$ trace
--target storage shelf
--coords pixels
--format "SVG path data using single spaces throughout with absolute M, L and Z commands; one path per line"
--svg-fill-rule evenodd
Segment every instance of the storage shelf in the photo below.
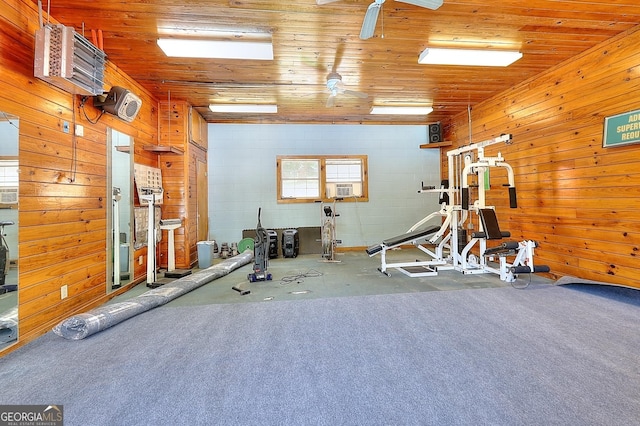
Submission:
M 161 154 L 164 153 L 169 153 L 182 155 L 184 152 L 183 150 L 176 147 L 171 146 L 155 145 L 145 145 L 143 148 L 144 150 Z
M 430 149 L 444 147 L 452 146 L 452 141 L 445 141 L 441 142 L 438 142 L 425 144 L 421 144 L 419 147 L 422 149 Z

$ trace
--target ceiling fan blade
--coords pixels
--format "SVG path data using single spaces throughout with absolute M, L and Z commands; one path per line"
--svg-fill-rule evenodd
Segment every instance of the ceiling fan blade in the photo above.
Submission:
M 438 9 L 443 4 L 443 0 L 395 0 L 397 1 L 417 6 L 434 10 Z M 320 1 L 324 1 L 322 0 L 317 0 Z
M 331 94 L 327 100 L 326 105 L 327 108 L 330 108 L 334 106 L 335 104 L 335 100 L 336 96 L 333 94 Z
M 357 97 L 363 99 L 369 98 L 367 93 L 350 90 L 345 90 L 341 92 L 344 93 L 346 95 Z
M 374 33 L 377 22 L 378 17 L 382 2 L 378 0 L 368 6 L 363 22 L 360 35 L 360 39 L 368 39 L 372 37 Z
M 342 60 L 342 59 L 344 52 L 344 44 L 342 41 L 337 47 L 335 55 L 332 69 L 332 73 L 336 73 L 339 66 Z
M 317 5 L 322 5 L 338 1 L 340 0 L 316 0 Z

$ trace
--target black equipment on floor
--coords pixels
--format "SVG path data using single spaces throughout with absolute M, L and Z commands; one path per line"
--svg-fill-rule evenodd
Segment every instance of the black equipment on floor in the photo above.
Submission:
M 285 229 L 282 234 L 282 246 L 283 256 L 287 258 L 297 257 L 299 253 L 299 237 L 297 229 Z
M 246 295 L 251 293 L 250 290 L 241 288 L 242 287 L 237 286 L 233 286 L 232 289 L 240 293 L 240 295 Z
M 272 278 L 271 274 L 267 272 L 268 264 L 268 255 L 269 235 L 266 229 L 262 227 L 260 218 L 261 214 L 261 208 L 258 209 L 258 221 L 256 229 L 256 234 L 254 248 L 254 262 L 253 273 L 248 274 L 247 278 L 251 282 L 269 280 L 273 279 Z
M 3 245 L 1 245 L 0 248 L 0 286 L 4 285 L 5 283 L 6 274 L 8 273 L 9 260 L 8 257 L 8 252 L 7 248 Z
M 7 243 L 5 238 L 4 227 L 8 225 L 14 225 L 14 221 L 1 221 L 0 224 L 0 286 L 4 286 L 6 281 L 6 277 L 9 271 L 10 265 L 10 260 L 9 247 Z
M 268 238 L 268 255 L 269 259 L 276 258 L 278 257 L 278 236 L 276 231 L 274 230 L 267 230 Z

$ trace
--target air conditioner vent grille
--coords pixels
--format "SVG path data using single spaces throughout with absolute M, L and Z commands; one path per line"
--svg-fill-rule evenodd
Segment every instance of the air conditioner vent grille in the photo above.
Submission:
M 0 203 L 5 204 L 18 204 L 18 187 L 10 187 L 8 188 L 0 188 Z
M 336 184 L 336 196 L 339 197 L 348 197 L 353 195 L 353 184 L 347 183 L 349 184 Z

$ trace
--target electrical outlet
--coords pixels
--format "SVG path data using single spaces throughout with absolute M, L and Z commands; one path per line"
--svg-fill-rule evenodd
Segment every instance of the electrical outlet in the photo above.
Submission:
M 60 289 L 60 293 L 61 299 L 66 299 L 68 296 L 68 289 L 67 285 L 63 285 Z
M 75 128 L 75 134 L 80 137 L 84 136 L 84 129 L 82 125 L 76 125 Z
M 142 255 L 140 255 L 139 258 L 139 265 L 143 265 L 144 259 Z
M 69 122 L 65 121 L 63 121 L 63 132 L 65 133 L 69 133 L 70 129 Z

